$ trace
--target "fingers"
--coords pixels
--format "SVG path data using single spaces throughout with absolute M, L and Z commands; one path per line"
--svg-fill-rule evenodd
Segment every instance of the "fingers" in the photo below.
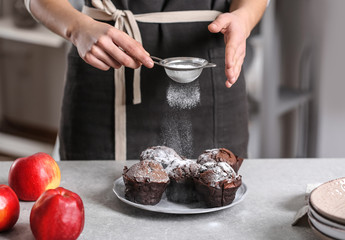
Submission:
M 244 60 L 244 56 L 238 59 L 233 67 L 228 69 L 227 67 L 225 70 L 225 72 L 227 79 L 226 83 L 227 87 L 231 87 L 237 80 L 241 72 L 242 67 Z
M 238 48 L 234 51 L 234 55 L 232 56 L 227 56 L 226 54 L 226 58 L 231 58 L 230 63 L 225 65 L 227 79 L 232 83 L 234 83 L 237 79 L 243 63 L 245 56 L 245 51 L 242 50 L 242 48 Z M 228 61 L 230 60 L 226 60 L 226 62 Z
M 94 67 L 99 69 L 105 71 L 109 70 L 110 66 L 106 64 L 100 60 L 92 54 L 89 52 L 87 53 L 86 54 L 84 58 L 85 62 L 86 62 Z
M 137 68 L 142 64 L 127 54 L 118 47 L 113 43 L 112 39 L 106 36 L 103 36 L 97 41 L 96 45 L 103 49 L 111 58 L 116 59 L 117 62 L 122 66 L 122 65 L 133 69 Z
M 228 69 L 233 68 L 235 64 L 236 60 L 236 58 L 235 58 L 238 46 L 234 45 L 231 41 L 227 41 L 227 43 L 225 47 L 225 67 Z
M 208 25 L 208 27 L 209 31 L 213 33 L 217 33 L 222 31 L 222 29 L 225 29 L 230 25 L 231 21 L 231 15 L 229 13 L 225 13 L 220 15 L 212 22 L 212 23 Z
M 228 81 L 227 80 L 225 84 L 227 88 L 233 87 L 232 86 L 232 84 Z
M 137 63 L 141 63 L 145 66 L 149 68 L 153 68 L 154 64 L 148 52 L 143 48 L 141 44 L 126 34 L 114 28 L 110 31 L 109 32 L 110 37 L 111 37 L 113 42 L 118 46 L 122 48 L 125 52 L 122 51 L 123 54 L 117 52 L 118 56 L 127 64 L 133 64 L 133 62 L 124 55 L 126 55 L 130 58 L 135 59 Z M 116 54 L 114 50 L 113 54 Z M 118 59 L 120 62 L 122 61 Z
M 236 49 L 229 47 L 229 49 L 226 49 L 226 58 L 225 73 L 227 78 L 226 85 L 227 87 L 231 87 L 237 80 L 240 74 L 244 60 L 245 56 L 245 46 L 240 46 Z M 226 60 L 229 59 L 231 60 Z
M 122 64 L 117 61 L 112 57 L 110 56 L 105 52 L 99 46 L 95 45 L 93 45 L 90 51 L 90 53 L 107 65 L 116 69 L 120 68 Z
M 126 34 L 114 28 L 109 31 L 107 35 L 103 35 L 99 37 L 97 41 L 93 44 L 91 48 L 84 57 L 84 60 L 93 66 L 100 68 L 102 70 L 106 70 L 112 67 L 116 69 L 123 66 L 135 69 L 139 67 L 143 64 L 147 67 L 152 68 L 153 66 L 153 62 L 149 55 L 139 42 L 130 37 Z M 114 32 L 116 32 L 116 36 L 114 36 Z
M 224 34 L 224 40 L 226 44 L 225 53 L 225 73 L 227 78 L 226 85 L 227 87 L 231 87 L 237 80 L 240 74 L 245 55 L 246 42 L 246 38 L 243 29 L 243 21 L 237 17 L 233 14 L 229 13 L 225 13 L 218 16 L 208 27 L 209 31 L 213 33 L 217 33 L 220 32 Z
M 108 24 L 99 22 L 94 20 L 90 20 L 80 25 L 73 38 L 73 44 L 77 47 L 80 57 L 93 66 L 101 69 L 102 70 L 106 70 L 110 67 L 117 68 L 123 66 L 135 69 L 139 67 L 143 64 L 150 68 L 154 66 L 153 62 L 150 56 L 139 42 L 132 38 L 127 34 Z

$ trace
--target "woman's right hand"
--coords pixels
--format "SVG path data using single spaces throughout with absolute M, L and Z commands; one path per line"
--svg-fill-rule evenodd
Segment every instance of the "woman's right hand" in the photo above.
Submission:
M 82 20 L 84 21 L 79 21 L 76 27 L 67 34 L 72 42 L 77 47 L 80 57 L 87 63 L 97 68 L 105 71 L 112 67 L 116 69 L 123 66 L 135 69 L 143 65 L 149 68 L 152 68 L 154 64 L 149 54 L 138 41 L 135 40 L 125 33 L 106 23 L 100 22 L 87 17 Z

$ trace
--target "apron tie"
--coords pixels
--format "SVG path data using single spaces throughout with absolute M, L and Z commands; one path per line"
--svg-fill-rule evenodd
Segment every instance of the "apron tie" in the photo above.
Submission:
M 134 16 L 132 12 L 127 10 L 118 10 L 113 3 L 109 0 L 92 0 L 92 5 L 97 9 L 101 11 L 100 14 L 104 13 L 110 16 L 111 20 L 115 21 L 114 27 L 126 33 L 141 44 L 142 44 L 142 41 L 139 28 Z M 141 67 L 134 69 L 133 86 L 133 104 L 140 104 L 141 102 L 140 79 L 140 75 Z M 120 70 L 123 66 L 119 69 L 114 69 L 114 75 L 121 75 L 115 72 L 119 71 L 123 72 L 120 77 L 121 81 L 126 81 L 125 80 L 124 70 Z M 125 92 L 125 83 L 123 83 L 123 89 Z M 116 86 L 116 82 L 120 81 L 115 79 L 115 88 Z
M 115 100 L 114 104 L 115 106 L 114 112 L 115 114 L 115 160 L 126 160 L 126 151 L 127 147 L 126 142 L 126 93 L 125 72 L 125 68 L 126 67 L 122 66 L 118 69 L 114 69 Z M 115 22 L 114 27 L 121 31 L 125 32 L 131 37 L 137 41 L 142 45 L 142 41 L 139 28 L 137 23 L 132 12 L 127 10 L 118 10 L 111 1 L 107 0 L 92 0 L 92 4 L 95 8 L 100 10 L 109 15 L 114 22 Z M 141 67 L 134 69 L 133 84 L 133 104 L 141 104 L 140 76 Z

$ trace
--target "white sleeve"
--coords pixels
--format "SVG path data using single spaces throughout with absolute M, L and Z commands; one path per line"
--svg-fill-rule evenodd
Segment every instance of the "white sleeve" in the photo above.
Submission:
M 30 2 L 32 1 L 29 0 L 24 0 L 24 1 L 26 8 L 31 15 L 30 5 Z
M 25 6 L 28 11 L 34 19 L 38 22 L 39 22 L 33 15 L 31 12 L 30 8 L 30 4 L 31 0 L 24 0 Z
M 270 3 L 270 0 L 267 1 L 267 6 L 265 7 L 268 7 Z M 24 0 L 27 1 L 31 1 L 29 0 Z

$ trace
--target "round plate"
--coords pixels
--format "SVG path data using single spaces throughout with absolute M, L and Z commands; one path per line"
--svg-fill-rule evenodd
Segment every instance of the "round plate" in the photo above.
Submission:
M 199 214 L 204 213 L 213 212 L 229 208 L 241 202 L 245 198 L 247 191 L 247 186 L 243 183 L 238 189 L 234 201 L 230 204 L 225 206 L 219 207 L 209 208 L 204 205 L 204 203 L 198 202 L 189 204 L 175 203 L 167 200 L 167 199 L 164 193 L 161 200 L 157 205 L 144 205 L 136 203 L 130 201 L 125 198 L 125 186 L 122 177 L 119 177 L 114 183 L 113 191 L 119 199 L 125 203 L 138 208 L 150 211 L 157 212 L 173 214 Z
M 334 239 L 345 239 L 345 231 L 341 229 L 336 228 L 322 223 L 317 220 L 311 213 L 312 212 L 308 211 L 308 218 L 310 222 L 311 222 L 313 227 L 317 229 L 317 230 L 325 235 L 330 237 Z
M 315 210 L 320 214 L 333 221 L 343 224 L 345 224 L 345 178 L 341 178 L 332 180 L 321 185 L 312 191 L 310 195 L 310 203 Z
M 308 217 L 308 221 L 310 226 L 315 234 L 316 235 L 321 239 L 324 240 L 334 240 L 334 239 L 326 235 L 317 229 L 311 222 L 309 218 Z
M 336 228 L 341 229 L 345 231 L 345 225 L 340 224 L 332 221 L 324 217 L 317 212 L 309 202 L 309 210 L 312 216 L 317 220 L 322 223 Z

